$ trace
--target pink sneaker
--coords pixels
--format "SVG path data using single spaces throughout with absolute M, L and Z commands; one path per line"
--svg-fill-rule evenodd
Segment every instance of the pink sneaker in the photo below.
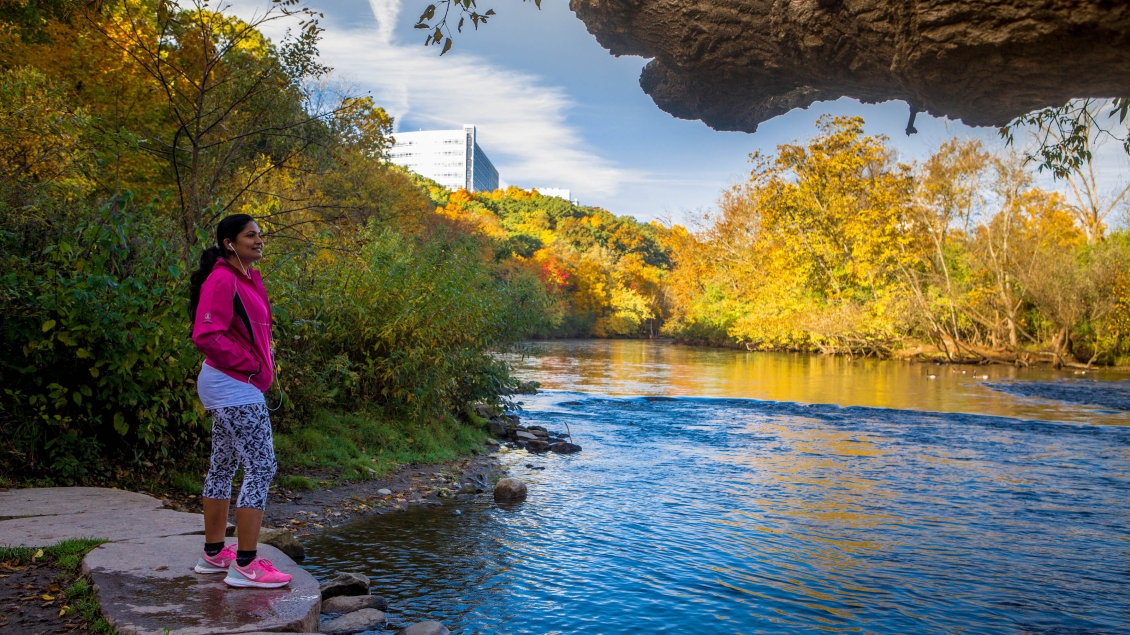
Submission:
M 226 545 L 216 556 L 209 556 L 203 551 L 194 569 L 197 573 L 206 574 L 210 574 L 227 573 L 230 565 L 236 560 L 236 543 Z
M 292 576 L 281 572 L 276 569 L 271 561 L 257 556 L 253 561 L 245 567 L 241 567 L 233 560 L 224 581 L 227 585 L 235 587 L 278 588 L 290 583 Z

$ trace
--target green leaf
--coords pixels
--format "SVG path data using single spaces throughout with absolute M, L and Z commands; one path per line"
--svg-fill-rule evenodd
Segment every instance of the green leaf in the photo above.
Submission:
M 48 320 L 43 323 L 42 328 L 42 332 L 47 332 L 56 326 L 56 320 Z
M 120 413 L 115 413 L 113 421 L 113 427 L 119 434 L 123 436 L 127 434 L 129 430 L 129 428 L 124 418 Z

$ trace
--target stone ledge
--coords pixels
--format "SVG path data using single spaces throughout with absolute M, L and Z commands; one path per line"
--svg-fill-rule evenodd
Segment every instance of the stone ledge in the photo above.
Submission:
M 144 510 L 124 510 L 94 511 L 53 516 L 40 516 L 0 521 L 0 545 L 12 546 L 45 547 L 71 538 L 101 538 L 115 541 L 189 534 L 203 534 L 203 515 L 160 509 Z
M 261 589 L 229 588 L 223 582 L 223 575 L 201 575 L 192 571 L 203 545 L 200 536 L 171 536 L 160 538 L 145 538 L 102 545 L 88 554 L 83 564 L 83 573 L 91 576 L 96 588 L 104 617 L 123 635 L 219 635 L 231 633 L 282 632 L 312 633 L 318 630 L 321 599 L 318 582 L 282 552 L 267 545 L 258 545 L 260 555 L 271 560 L 279 570 L 294 576 L 290 586 L 279 589 Z
M 36 488 L 14 489 L 0 493 L 0 518 L 39 516 L 49 516 L 95 512 L 122 511 L 136 512 L 157 510 L 163 508 L 163 502 L 151 496 L 130 491 L 93 487 L 59 487 L 55 488 Z

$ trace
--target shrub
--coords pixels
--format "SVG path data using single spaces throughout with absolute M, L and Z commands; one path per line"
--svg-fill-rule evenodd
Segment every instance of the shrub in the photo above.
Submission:
M 204 416 L 191 381 L 196 362 L 185 321 L 184 274 L 175 251 L 161 237 L 173 233 L 148 208 L 132 206 L 127 198 L 115 201 L 76 223 L 16 223 L 11 209 L 0 210 L 2 276 L 0 280 L 0 368 L 5 381 L 0 412 L 7 430 L 2 463 L 5 473 L 46 474 L 66 483 L 108 476 L 110 463 L 131 463 L 151 469 L 178 450 L 193 448 L 200 438 Z

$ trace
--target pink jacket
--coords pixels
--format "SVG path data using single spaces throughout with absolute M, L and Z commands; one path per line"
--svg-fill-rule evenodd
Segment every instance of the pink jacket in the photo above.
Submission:
M 205 356 L 205 363 L 239 381 L 252 384 L 265 394 L 273 382 L 273 360 L 271 349 L 272 311 L 259 271 L 250 270 L 251 279 L 220 258 L 203 284 L 195 319 L 192 338 L 195 345 Z M 249 335 L 243 319 L 233 308 L 241 304 L 253 329 Z

